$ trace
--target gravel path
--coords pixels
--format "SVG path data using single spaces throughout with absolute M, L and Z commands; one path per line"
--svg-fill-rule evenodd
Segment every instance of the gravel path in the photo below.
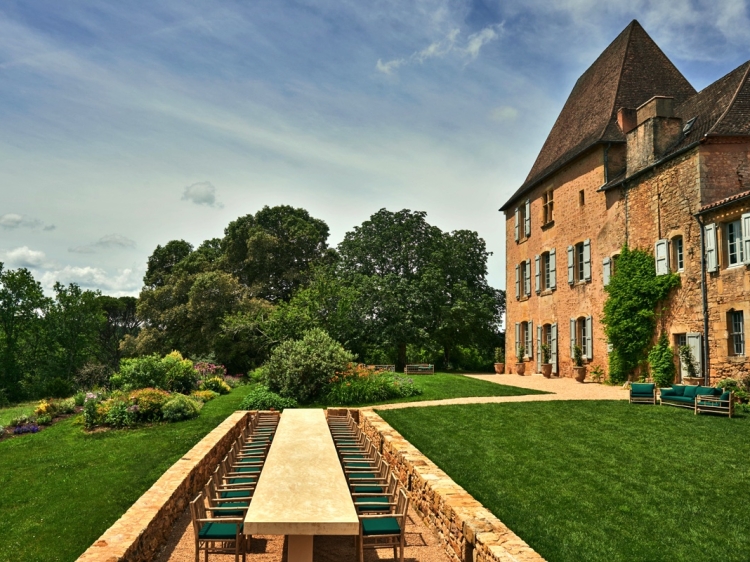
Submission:
M 542 394 L 515 396 L 477 397 L 455 398 L 450 399 L 388 404 L 372 407 L 379 410 L 461 404 L 497 403 L 516 402 L 570 400 L 626 400 L 630 397 L 628 391 L 618 386 L 610 386 L 594 383 L 579 383 L 571 378 L 553 378 L 547 379 L 540 375 L 519 376 L 514 374 L 496 375 L 464 375 L 477 379 L 504 385 L 550 392 L 554 394 Z

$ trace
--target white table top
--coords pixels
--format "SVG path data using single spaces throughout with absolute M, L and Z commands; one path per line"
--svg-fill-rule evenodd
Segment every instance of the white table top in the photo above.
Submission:
M 359 531 L 359 521 L 323 410 L 319 409 L 288 409 L 283 412 L 244 522 L 244 534 L 295 535 L 357 535 Z

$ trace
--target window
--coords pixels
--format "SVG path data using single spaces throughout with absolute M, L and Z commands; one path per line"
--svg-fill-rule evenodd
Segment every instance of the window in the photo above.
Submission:
M 551 285 L 550 264 L 549 253 L 542 253 L 542 290 L 548 289 Z
M 586 323 L 584 318 L 579 318 L 577 322 L 578 334 L 577 340 L 581 348 L 583 357 L 588 357 L 588 343 L 590 335 L 591 334 L 587 334 L 587 328 Z
M 672 262 L 676 271 L 680 272 L 684 270 L 684 261 L 683 240 L 683 236 L 675 236 L 672 240 Z
M 515 209 L 515 216 L 514 233 L 516 242 L 522 241 L 529 237 L 531 233 L 531 225 L 530 200 L 526 200 L 525 203 Z
M 531 260 L 524 260 L 515 266 L 515 284 L 516 298 L 519 299 L 523 296 L 527 297 L 531 295 Z
M 593 325 L 592 316 L 586 317 L 570 318 L 570 353 L 571 359 L 575 359 L 575 347 L 578 346 L 581 348 L 583 359 L 593 360 Z
M 579 193 L 579 206 L 581 206 L 581 207 L 585 205 L 585 194 L 584 190 L 580 190 Z
M 542 202 L 543 200 L 543 225 L 545 225 L 553 222 L 554 218 L 553 212 L 554 208 L 553 194 L 553 190 L 549 188 L 543 195 Z
M 738 220 L 726 224 L 728 266 L 730 267 L 744 263 L 744 249 L 742 227 L 742 222 Z
M 521 359 L 529 358 L 533 356 L 533 322 L 529 321 L 516 323 L 515 328 L 515 333 L 516 339 L 515 343 L 516 347 L 516 355 L 519 356 L 520 348 L 522 345 L 524 348 L 524 355 Z
M 745 356 L 744 341 L 744 316 L 743 311 L 729 311 L 729 322 L 730 348 L 730 354 L 737 356 Z
M 591 281 L 591 253 L 590 240 L 588 239 L 573 246 L 568 246 L 568 283 L 572 285 L 576 283 Z
M 535 258 L 536 269 L 535 274 L 535 287 L 537 293 L 544 291 L 556 289 L 556 261 L 555 250 L 553 249 L 548 252 L 545 252 Z

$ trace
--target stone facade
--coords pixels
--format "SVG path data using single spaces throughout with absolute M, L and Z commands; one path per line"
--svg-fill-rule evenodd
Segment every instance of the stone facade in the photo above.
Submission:
M 195 496 L 201 491 L 219 463 L 248 422 L 250 411 L 239 411 L 234 413 L 207 435 L 160 477 L 157 482 L 136 501 L 121 518 L 117 521 L 90 547 L 79 557 L 78 562 L 149 562 L 155 558 L 159 549 L 165 544 L 175 522 Z
M 572 376 L 572 345 L 587 342 L 589 374 L 595 366 L 607 373 L 608 345 L 600 322 L 606 297 L 604 286 L 616 267 L 616 258 L 624 244 L 654 253 L 658 272 L 678 272 L 682 282 L 658 311 L 659 329 L 669 334 L 673 345 L 688 343 L 702 366 L 702 374 L 712 381 L 749 372 L 743 354 L 732 353 L 731 312 L 742 312 L 747 318 L 750 256 L 741 264 L 728 263 L 728 227 L 729 223 L 740 220 L 742 239 L 750 239 L 750 222 L 741 222 L 748 200 L 733 201 L 738 195 L 750 189 L 750 61 L 698 93 L 691 93 L 678 78 L 655 86 L 642 77 L 628 83 L 627 68 L 654 66 L 652 57 L 629 56 L 652 44 L 649 37 L 635 32 L 632 23 L 578 81 L 599 83 L 597 92 L 615 88 L 609 98 L 575 87 L 549 137 L 561 138 L 561 129 L 576 137 L 580 130 L 592 130 L 591 120 L 599 116 L 602 136 L 577 139 L 577 151 L 558 158 L 560 164 L 535 175 L 536 163 L 526 182 L 502 208 L 506 224 L 507 316 L 506 348 L 507 364 L 513 364 L 519 344 L 532 349 L 525 371 L 539 372 L 539 346 L 545 341 L 557 346 L 552 365 L 560 376 Z M 705 292 L 709 321 L 705 328 L 703 274 L 711 243 L 716 243 L 717 271 L 708 271 Z M 555 252 L 554 289 L 537 282 L 537 271 L 544 275 L 545 256 Z M 547 140 L 537 162 L 550 162 L 556 146 Z M 568 251 L 573 247 L 573 280 L 569 283 Z M 620 60 L 627 61 L 615 79 L 610 69 Z M 554 204 L 552 220 L 545 209 L 552 193 Z M 651 96 L 639 105 L 621 107 L 617 105 Z M 579 275 L 579 244 L 586 269 Z M 590 343 L 583 338 L 580 326 L 583 320 Z M 662 69 L 675 68 L 661 60 Z M 575 108 L 593 108 L 585 113 Z M 628 47 L 622 45 L 627 33 Z M 557 337 L 548 339 L 548 330 Z M 530 325 L 530 337 L 524 335 Z
M 411 504 L 424 520 L 427 525 L 437 533 L 451 559 L 461 562 L 540 562 L 545 560 L 430 460 L 423 455 L 380 417 L 371 410 L 360 410 L 359 415 L 360 426 L 378 448 L 383 457 L 408 491 Z

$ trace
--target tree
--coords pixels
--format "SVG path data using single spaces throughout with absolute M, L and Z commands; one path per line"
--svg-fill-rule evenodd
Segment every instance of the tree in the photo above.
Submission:
M 43 318 L 50 301 L 44 294 L 41 286 L 27 269 L 5 270 L 0 262 L 0 391 L 4 390 L 10 400 L 19 400 L 24 395 L 20 383 L 25 367 L 29 367 L 38 360 L 32 351 L 38 349 L 39 336 L 42 331 Z
M 247 215 L 231 222 L 225 230 L 225 235 L 222 241 L 222 263 L 225 270 L 237 277 L 240 282 L 249 288 L 252 295 L 273 303 L 290 299 L 295 291 L 306 284 L 309 278 L 311 266 L 323 260 L 328 254 L 327 241 L 329 230 L 325 222 L 311 217 L 306 210 L 287 206 L 266 207 L 252 215 Z
M 163 286 L 175 266 L 189 256 L 193 250 L 193 246 L 184 240 L 174 240 L 167 243 L 164 247 L 158 245 L 153 253 L 148 260 L 146 273 L 144 277 L 144 284 L 148 287 L 158 287 Z
M 122 353 L 120 349 L 120 342 L 127 336 L 136 337 L 141 325 L 141 320 L 137 317 L 136 310 L 137 301 L 135 297 L 124 296 L 119 298 L 103 295 L 99 297 L 99 305 L 106 316 L 99 333 L 99 360 L 115 372 L 118 368 Z

